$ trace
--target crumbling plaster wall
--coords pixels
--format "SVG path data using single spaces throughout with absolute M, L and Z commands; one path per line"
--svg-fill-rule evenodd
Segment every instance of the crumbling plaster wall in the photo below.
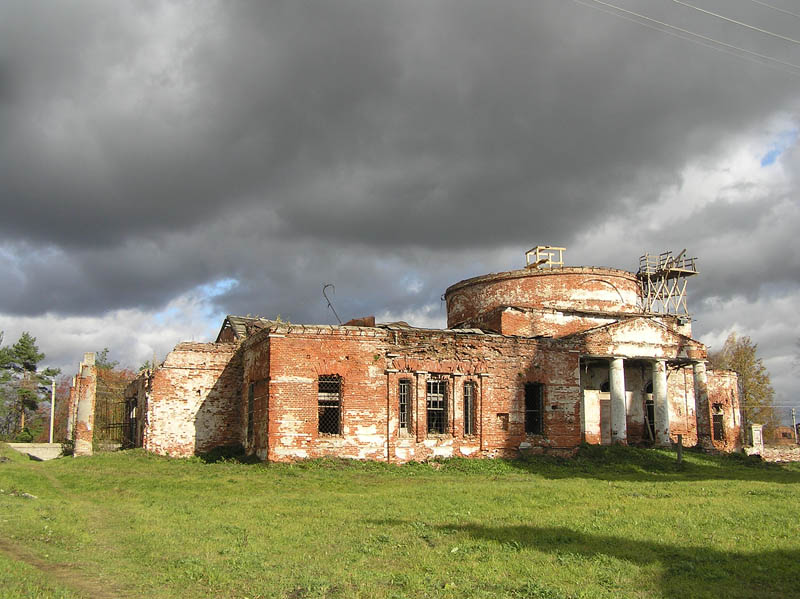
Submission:
M 70 412 L 74 412 L 73 440 L 74 444 L 73 451 L 73 456 L 91 456 L 93 452 L 94 414 L 96 400 L 97 372 L 94 353 L 86 353 L 83 360 L 79 366 L 79 372 L 73 380 L 73 390 L 70 394 L 70 401 L 74 403 L 74 409 L 70 405 Z
M 459 282 L 449 288 L 445 294 L 448 313 L 448 326 L 452 327 L 472 322 L 495 309 L 508 306 L 558 312 L 580 311 L 592 313 L 637 313 L 640 309 L 640 286 L 634 274 L 622 270 L 586 267 L 569 267 L 550 270 L 528 269 L 482 276 Z M 555 336 L 560 336 L 558 320 L 554 319 L 550 324 Z M 567 321 L 565 325 L 570 326 L 572 321 Z
M 241 405 L 240 396 L 242 380 L 241 356 L 236 344 L 180 343 L 168 355 L 163 364 L 152 373 L 146 405 L 147 433 L 144 439 L 144 448 L 158 454 L 183 457 L 207 451 L 219 446 L 241 443 Z
M 484 313 L 479 314 L 467 321 L 464 326 L 472 327 L 511 336 L 538 337 L 560 337 L 584 331 L 596 327 L 615 322 L 621 315 L 604 315 L 552 309 L 521 308 L 511 306 L 501 306 Z

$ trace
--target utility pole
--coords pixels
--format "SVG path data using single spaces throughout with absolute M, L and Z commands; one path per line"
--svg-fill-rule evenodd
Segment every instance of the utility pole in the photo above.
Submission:
M 51 383 L 51 403 L 50 418 L 49 439 L 49 443 L 53 443 L 54 420 L 55 404 L 55 379 Z
M 798 435 L 796 419 L 796 409 L 792 407 L 792 417 L 793 429 L 796 445 L 798 442 Z

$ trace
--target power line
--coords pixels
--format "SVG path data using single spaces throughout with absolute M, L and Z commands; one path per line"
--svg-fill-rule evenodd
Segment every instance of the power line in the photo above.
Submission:
M 759 0 L 749 0 L 752 2 L 782 13 L 784 13 L 795 17 L 800 18 L 800 14 L 793 12 L 780 8 Z
M 763 65 L 769 66 L 800 77 L 800 65 L 787 62 L 699 34 L 646 16 L 599 0 L 572 0 L 579 4 L 660 32 L 740 58 L 744 58 Z M 619 13 L 628 13 L 633 16 L 679 32 L 668 31 Z M 620 12 L 614 12 L 597 7 L 589 2 L 601 5 Z M 790 68 L 782 69 L 779 65 Z M 733 53 L 729 48 L 738 51 Z
M 681 0 L 671 0 L 675 3 L 700 12 L 720 19 L 776 38 L 800 45 L 800 41 L 742 22 L 725 16 L 690 4 Z

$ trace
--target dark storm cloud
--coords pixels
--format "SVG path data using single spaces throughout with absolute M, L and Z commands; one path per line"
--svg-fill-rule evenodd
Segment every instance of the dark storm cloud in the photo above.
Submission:
M 679 184 L 680 171 L 688 161 L 720 151 L 732 135 L 759 129 L 775 112 L 795 110 L 800 78 L 678 40 L 570 2 L 451 2 L 339 2 L 59 4 L 2 3 L 0 22 L 0 233 L 11 257 L 4 268 L 0 307 L 5 313 L 95 313 L 118 307 L 158 307 L 183 291 L 227 277 L 241 283 L 215 300 L 228 312 L 275 311 L 299 320 L 318 320 L 321 283 L 332 281 L 351 315 L 375 311 L 375 305 L 396 311 L 430 304 L 451 283 L 466 276 L 519 266 L 500 262 L 497 248 L 526 247 L 541 241 L 567 244 L 605 220 L 655 201 L 665 187 Z M 782 46 L 663 2 L 626 2 L 622 5 L 798 63 Z M 706 2 L 707 7 L 735 10 L 736 17 L 784 32 L 780 17 L 746 2 Z M 749 214 L 732 209 L 726 227 L 739 228 Z M 51 247 L 46 254 L 27 251 L 29 247 Z

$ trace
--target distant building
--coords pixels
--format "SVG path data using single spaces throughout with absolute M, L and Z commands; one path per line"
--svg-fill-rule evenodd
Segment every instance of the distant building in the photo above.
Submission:
M 773 429 L 772 438 L 772 443 L 776 445 L 796 445 L 795 429 L 790 426 L 778 426 Z
M 454 456 L 475 457 L 510 456 L 528 453 L 571 454 L 582 442 L 668 445 L 681 436 L 684 445 L 729 451 L 739 448 L 741 423 L 736 373 L 707 369 L 707 347 L 691 337 L 691 323 L 685 304 L 685 278 L 696 273 L 693 259 L 643 255 L 639 273 L 607 268 L 562 266 L 563 249 L 541 246 L 529 251 L 526 268 L 463 280 L 446 289 L 447 329 L 415 328 L 403 322 L 375 323 L 372 317 L 337 326 L 292 324 L 258 318 L 227 316 L 214 343 L 179 343 L 160 367 L 142 374 L 127 388 L 127 443 L 161 454 L 187 456 L 223 445 L 242 444 L 248 452 L 270 462 L 329 456 L 397 462 Z

